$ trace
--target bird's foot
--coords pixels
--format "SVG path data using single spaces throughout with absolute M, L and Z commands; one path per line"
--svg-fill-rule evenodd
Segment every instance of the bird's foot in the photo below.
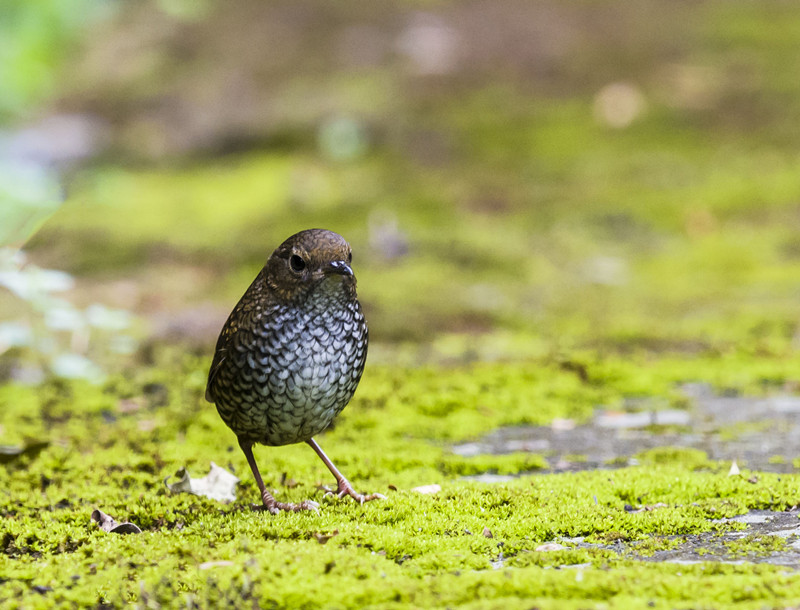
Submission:
M 313 511 L 318 513 L 319 504 L 311 500 L 306 500 L 297 504 L 293 503 L 285 503 L 277 501 L 272 495 L 265 491 L 262 495 L 263 505 L 257 508 L 260 510 L 265 510 L 273 514 L 277 514 L 282 511 L 291 512 L 297 512 L 305 510 Z
M 385 496 L 379 493 L 374 493 L 366 495 L 357 493 L 347 479 L 342 478 L 338 481 L 338 485 L 336 491 L 325 486 L 320 487 L 326 492 L 326 495 L 334 495 L 339 498 L 342 498 L 347 495 L 351 497 L 361 504 L 370 501 L 378 499 L 385 499 Z

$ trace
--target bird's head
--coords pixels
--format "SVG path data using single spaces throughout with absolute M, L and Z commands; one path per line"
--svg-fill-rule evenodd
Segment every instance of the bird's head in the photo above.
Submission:
M 352 255 L 351 247 L 342 236 L 334 232 L 322 229 L 309 229 L 295 234 L 288 238 L 273 252 L 266 265 L 266 280 L 272 290 L 278 295 L 286 300 L 293 300 L 306 294 L 322 285 L 336 291 L 337 284 L 346 296 L 355 298 L 356 280 L 351 267 Z

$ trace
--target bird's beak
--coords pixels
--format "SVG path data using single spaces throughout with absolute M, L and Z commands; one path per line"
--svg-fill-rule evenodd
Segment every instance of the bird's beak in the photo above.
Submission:
M 344 276 L 354 276 L 352 269 L 347 262 L 343 261 L 332 261 L 324 270 L 326 275 L 338 274 Z

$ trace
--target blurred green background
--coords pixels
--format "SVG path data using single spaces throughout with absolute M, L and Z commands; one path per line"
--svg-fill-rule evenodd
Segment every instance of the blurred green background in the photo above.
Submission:
M 153 0 L 122 4 L 90 0 L 14 0 L 0 6 L 0 165 L 10 176 L 0 191 L 5 243 L 19 245 L 44 221 L 24 247 L 26 263 L 6 252 L 5 273 L 55 270 L 69 274 L 39 281 L 39 301 L 18 289 L 0 292 L 0 318 L 15 322 L 0 334 L 4 376 L 26 378 L 25 367 L 41 366 L 41 353 L 85 357 L 103 369 L 147 358 L 152 348 L 168 344 L 208 355 L 225 316 L 274 247 L 298 229 L 324 227 L 342 233 L 354 247 L 359 292 L 371 324 L 371 360 L 404 364 L 554 357 L 586 350 L 603 353 L 784 353 L 796 345 L 800 288 L 800 6 L 786 1 L 555 1 L 375 2 L 367 3 Z M 91 376 L 96 370 L 68 364 L 63 370 Z
M 783 0 L 505 0 L 332 2 L 320 0 L 0 0 L 0 462 L 0 605 L 190 606 L 336 607 L 457 605 L 514 608 L 772 606 L 800 601 L 791 530 L 749 530 L 722 554 L 720 533 L 746 524 L 719 521 L 755 509 L 790 513 L 797 506 L 800 261 L 800 3 Z M 259 496 L 241 451 L 203 395 L 213 348 L 224 319 L 274 248 L 290 234 L 312 226 L 336 230 L 352 242 L 359 294 L 370 325 L 370 353 L 361 388 L 322 444 L 360 491 L 382 491 L 388 500 L 360 505 L 325 497 L 315 483 L 330 480 L 324 465 L 303 445 L 258 452 L 265 483 L 283 500 L 319 499 L 321 514 L 254 515 L 249 504 Z M 163 482 L 182 467 L 201 477 L 212 460 L 242 478 L 233 504 L 168 491 Z M 97 509 L 143 528 L 143 535 L 118 537 L 98 529 L 89 517 Z M 677 545 L 702 565 L 641 563 L 639 558 Z M 443 488 L 430 496 L 414 490 L 434 483 Z M 539 552 L 550 541 L 563 550 Z

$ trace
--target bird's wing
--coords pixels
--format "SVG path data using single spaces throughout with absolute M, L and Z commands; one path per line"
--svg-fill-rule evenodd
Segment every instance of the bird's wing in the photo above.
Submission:
M 226 359 L 227 355 L 227 347 L 230 337 L 235 331 L 235 327 L 232 328 L 227 321 L 218 339 L 213 360 L 210 368 L 205 395 L 205 398 L 208 402 L 215 403 L 215 399 L 212 390 L 212 384 L 221 366 Z
M 214 395 L 214 381 L 220 369 L 228 358 L 231 350 L 241 343 L 249 343 L 254 340 L 252 336 L 254 327 L 262 316 L 272 316 L 277 308 L 277 304 L 269 304 L 264 297 L 262 272 L 254 281 L 237 304 L 229 316 L 220 334 L 216 345 L 214 357 L 209 372 L 205 396 L 208 402 L 215 403 L 216 399 Z

